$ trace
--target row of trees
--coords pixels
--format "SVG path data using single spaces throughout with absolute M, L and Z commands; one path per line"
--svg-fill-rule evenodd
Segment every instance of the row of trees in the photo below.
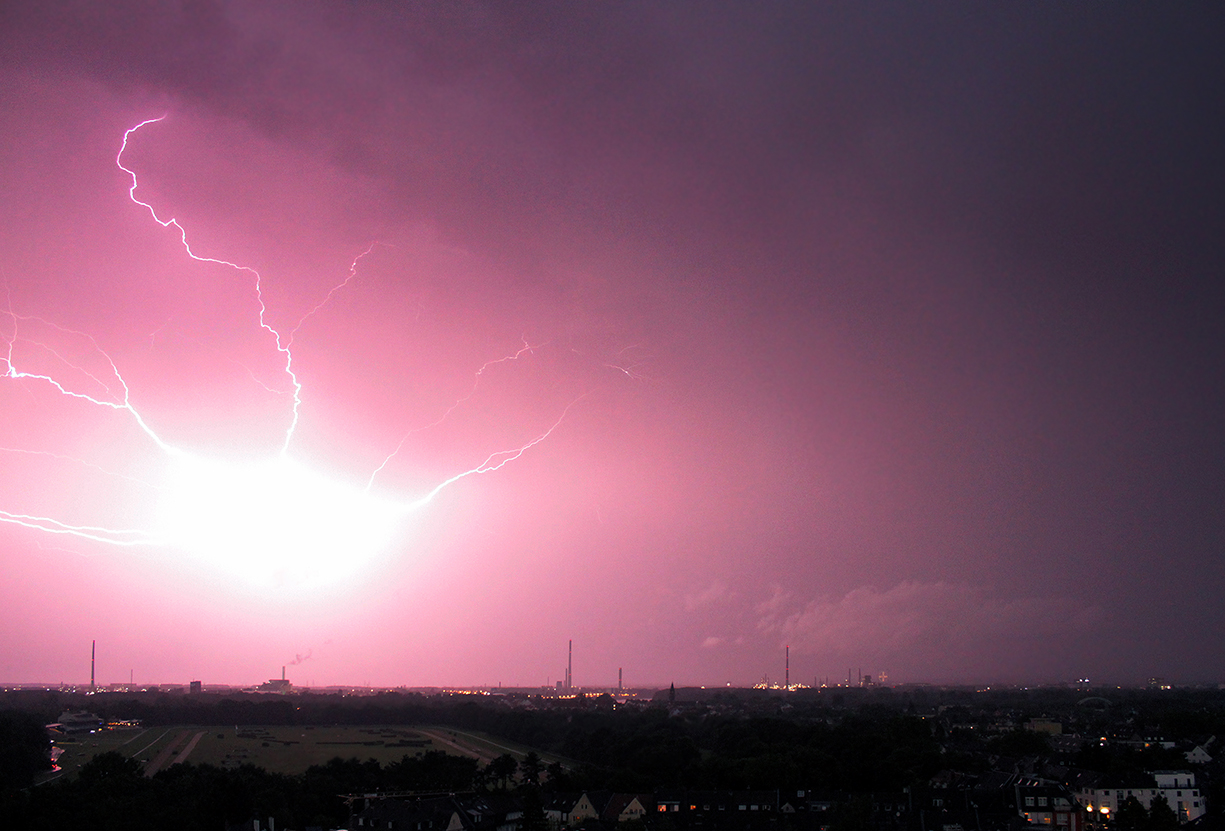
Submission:
M 334 759 L 296 776 L 272 773 L 250 765 L 228 770 L 209 765 L 177 764 L 146 778 L 139 762 L 115 752 L 100 754 L 84 766 L 75 780 L 60 780 L 38 787 L 0 792 L 0 815 L 7 827 L 29 829 L 87 828 L 102 831 L 138 831 L 173 828 L 183 831 L 216 831 L 229 825 L 247 824 L 254 818 L 275 817 L 280 827 L 342 827 L 348 822 L 349 809 L 340 794 L 375 791 L 461 791 L 473 788 L 481 772 L 477 761 L 432 750 L 418 757 L 409 756 L 384 766 L 372 761 Z
M 1114 831 L 1176 831 L 1179 825 L 1178 817 L 1164 796 L 1157 795 L 1152 801 L 1148 810 L 1133 796 L 1129 796 L 1120 806 L 1111 823 Z
M 24 788 L 32 784 L 36 775 L 51 768 L 49 741 L 44 721 L 33 713 L 9 711 L 0 713 L 0 789 Z

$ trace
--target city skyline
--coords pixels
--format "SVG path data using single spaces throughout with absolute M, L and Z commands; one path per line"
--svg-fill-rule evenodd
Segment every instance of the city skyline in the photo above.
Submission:
M 802 675 L 800 667 L 792 678 L 789 647 L 785 646 L 782 653 L 781 675 L 773 673 L 778 667 L 766 666 L 755 682 L 742 684 L 698 679 L 679 682 L 679 686 L 690 689 L 765 689 L 775 691 L 796 691 L 804 689 L 939 686 L 988 688 L 1071 687 L 1086 689 L 1101 688 L 1161 688 L 1212 686 L 1225 687 L 1225 681 L 1212 680 L 1193 682 L 1156 676 L 1123 679 L 1051 678 L 1004 682 L 981 679 L 945 684 L 924 679 L 902 679 L 891 676 L 885 667 L 847 666 L 845 676 Z M 592 679 L 582 683 L 573 683 L 573 640 L 568 642 L 567 661 L 558 676 L 547 675 L 540 683 L 508 684 L 495 681 L 376 685 L 357 681 L 320 685 L 309 679 L 309 668 L 295 680 L 289 673 L 290 668 L 301 668 L 310 656 L 298 655 L 281 667 L 280 681 L 289 689 L 477 690 L 534 691 L 567 695 L 579 692 L 602 692 L 658 690 L 678 685 L 677 679 L 642 679 L 632 684 L 624 683 L 624 666 L 616 666 L 616 683 L 605 683 L 606 667 L 592 670 Z M 128 668 L 128 680 L 95 681 L 97 642 L 91 641 L 88 684 L 62 679 L 53 683 L 45 679 L 0 679 L 0 687 L 25 688 L 95 689 L 99 692 L 147 688 L 184 688 L 202 683 L 204 689 L 240 691 L 266 687 L 278 679 L 262 679 L 243 682 L 145 678 L 137 679 L 135 668 Z
M 702 7 L 463 4 L 83 3 L 10 3 L 0 14 L 0 346 L 0 680 L 63 681 L 81 674 L 80 645 L 97 639 L 99 684 L 136 676 L 244 684 L 286 664 L 326 686 L 531 685 L 570 678 L 557 646 L 574 639 L 574 680 L 750 686 L 769 674 L 808 681 L 858 670 L 926 683 L 1218 682 L 1225 662 L 1225 442 L 1218 422 L 1225 409 L 1225 201 L 1219 8 L 1001 7 L 719 3 Z

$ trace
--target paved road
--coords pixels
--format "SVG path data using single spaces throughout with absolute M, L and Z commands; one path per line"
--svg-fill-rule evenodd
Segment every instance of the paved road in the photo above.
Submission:
M 451 748 L 457 753 L 474 758 L 482 765 L 486 765 L 495 758 L 489 751 L 471 742 L 461 739 L 462 734 L 450 735 L 451 731 L 424 729 L 418 729 L 417 732 L 433 741 Z M 513 752 L 508 747 L 507 752 Z
M 170 732 L 172 728 L 168 728 L 147 744 L 138 750 L 134 751 L 130 754 L 130 758 L 138 758 L 147 750 L 159 741 Z M 138 736 L 128 740 L 128 742 L 124 742 L 124 746 L 134 739 L 144 735 L 146 731 L 142 731 Z
M 185 761 L 194 749 L 200 740 L 207 731 L 201 731 L 196 733 L 184 749 L 178 755 L 171 764 L 179 764 Z
M 185 731 L 180 731 L 173 738 L 158 754 L 158 755 L 147 764 L 144 771 L 144 777 L 150 778 L 169 762 L 171 756 L 179 746 L 186 740 L 188 733 Z
M 512 748 L 488 738 L 477 736 L 453 729 L 427 729 L 415 728 L 417 732 L 439 743 L 450 747 L 459 753 L 476 759 L 484 765 L 492 761 L 495 756 L 488 748 L 492 747 L 514 756 L 518 761 L 522 761 L 526 751 L 520 748 Z M 573 769 L 575 762 L 536 750 L 544 766 L 554 761 L 559 762 L 565 770 Z

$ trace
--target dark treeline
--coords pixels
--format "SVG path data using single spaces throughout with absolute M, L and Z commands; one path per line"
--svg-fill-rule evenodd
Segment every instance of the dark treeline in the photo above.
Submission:
M 0 711 L 0 788 L 10 789 L 27 787 L 32 783 L 36 774 L 51 768 L 49 753 L 49 739 L 44 720 L 36 714 L 18 711 Z
M 307 693 L 285 696 L 242 693 L 101 693 L 93 695 L 47 690 L 10 690 L 0 692 L 0 711 L 22 711 L 51 722 L 64 710 L 88 710 L 107 718 L 140 718 L 149 726 L 193 723 L 283 725 L 312 724 L 454 724 L 508 735 L 519 730 L 527 744 L 538 731 L 545 742 L 557 739 L 550 714 L 611 710 L 612 698 L 605 694 L 562 701 L 533 697 L 540 709 L 524 710 L 522 696 L 489 696 L 387 692 L 370 695 Z M 676 707 L 683 710 L 698 701 L 711 711 L 744 714 L 787 714 L 791 718 L 839 719 L 847 714 L 927 715 L 962 712 L 995 718 L 1002 714 L 1018 719 L 1061 713 L 1087 725 L 1096 720 L 1104 726 L 1125 716 L 1138 724 L 1159 728 L 1165 737 L 1176 741 L 1214 733 L 1225 735 L 1225 689 L 1161 690 L 1107 688 L 1090 691 L 1054 688 L 983 690 L 917 687 L 897 689 L 828 688 L 796 691 L 785 698 L 769 691 L 676 689 Z M 656 694 L 655 709 L 664 709 L 668 703 L 666 690 Z M 1080 702 L 1105 702 L 1100 708 L 1079 706 Z
M 0 789 L 0 815 L 9 827 L 34 831 L 87 828 L 102 831 L 137 831 L 172 828 L 182 831 L 212 831 L 241 824 L 249 828 L 251 818 L 276 817 L 282 828 L 334 828 L 346 825 L 350 808 L 339 795 L 367 791 L 459 791 L 472 787 L 479 771 L 476 761 L 431 750 L 420 757 L 407 756 L 399 762 L 380 766 L 377 762 L 335 759 L 298 775 L 275 774 L 247 764 L 231 771 L 208 765 L 178 764 L 146 779 L 138 762 L 115 752 L 100 754 L 84 766 L 77 778 L 22 790 Z

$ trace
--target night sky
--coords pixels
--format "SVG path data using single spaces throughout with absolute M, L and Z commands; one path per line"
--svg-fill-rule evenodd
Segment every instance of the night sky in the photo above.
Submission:
M 571 638 L 576 686 L 639 685 L 781 682 L 787 644 L 793 681 L 845 681 L 849 668 L 903 682 L 1225 682 L 1225 336 L 1225 16 L 1217 3 L 799 3 L 15 2 L 0 4 L 0 548 L 0 682 L 87 682 L 91 639 L 98 641 L 98 681 L 256 683 L 281 671 L 298 684 L 541 685 L 562 679 Z

